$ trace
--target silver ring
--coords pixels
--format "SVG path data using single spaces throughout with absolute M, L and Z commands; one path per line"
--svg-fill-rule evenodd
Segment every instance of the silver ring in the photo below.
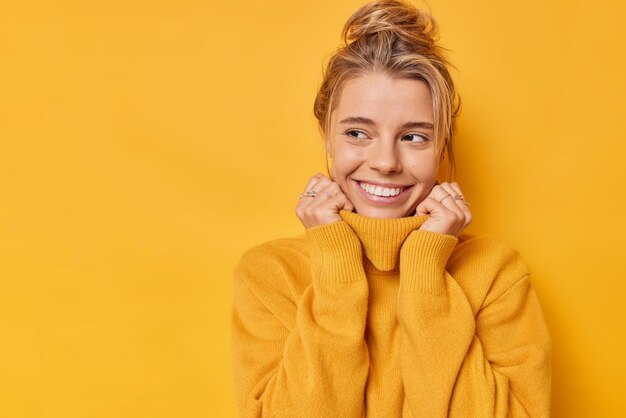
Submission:
M 448 197 L 453 197 L 449 194 L 447 195 L 439 201 L 440 203 L 444 201 L 442 200 L 446 200 L 444 199 Z
M 315 191 L 311 189 L 309 190 L 307 190 L 304 194 L 300 194 L 299 199 L 303 198 L 304 197 L 316 197 L 318 193 L 318 192 Z
M 454 200 L 461 200 L 466 204 L 469 208 L 470 204 L 464 200 L 464 196 L 462 195 L 458 195 L 458 194 L 454 196 Z

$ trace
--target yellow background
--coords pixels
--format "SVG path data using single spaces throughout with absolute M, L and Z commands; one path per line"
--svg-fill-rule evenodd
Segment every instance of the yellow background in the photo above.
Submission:
M 350 0 L 201 2 L 197 1 L 2 1 L 0 10 L 0 417 L 37 417 L 235 417 L 230 355 L 231 270 L 244 249 L 267 240 L 301 233 L 303 229 L 293 212 L 299 196 L 311 174 L 324 170 L 323 148 L 311 110 L 324 61 L 338 44 L 342 23 L 363 2 Z M 464 106 L 457 140 L 458 180 L 474 211 L 471 231 L 497 234 L 514 244 L 530 264 L 554 343 L 553 413 L 557 417 L 624 417 L 626 258 L 624 254 L 626 67 L 625 2 L 614 0 L 584 2 L 531 0 L 526 2 L 431 0 L 430 6 L 441 27 L 442 44 L 450 49 Z

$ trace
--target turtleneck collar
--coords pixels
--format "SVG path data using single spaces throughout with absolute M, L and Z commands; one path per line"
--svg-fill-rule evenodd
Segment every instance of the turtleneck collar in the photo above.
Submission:
M 389 271 L 397 268 L 398 261 L 402 244 L 412 231 L 417 229 L 430 217 L 428 215 L 381 219 L 368 217 L 357 213 L 346 210 L 340 210 L 339 214 L 342 219 L 349 224 L 359 237 L 366 255 L 375 268 L 381 271 Z

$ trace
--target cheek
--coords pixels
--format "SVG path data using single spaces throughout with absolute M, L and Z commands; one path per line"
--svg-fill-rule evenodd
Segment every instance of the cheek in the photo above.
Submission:
M 436 177 L 437 171 L 436 162 L 429 158 L 416 158 L 406 162 L 408 170 L 414 177 L 418 179 L 425 180 Z
M 362 163 L 363 159 L 359 152 L 349 148 L 337 148 L 333 154 L 332 169 L 333 174 L 339 176 L 345 176 L 356 170 Z

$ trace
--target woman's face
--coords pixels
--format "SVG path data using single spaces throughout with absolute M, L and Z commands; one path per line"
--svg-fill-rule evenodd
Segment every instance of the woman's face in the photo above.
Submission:
M 330 130 L 326 147 L 332 156 L 332 178 L 354 206 L 355 212 L 373 218 L 397 218 L 413 215 L 417 206 L 430 192 L 436 181 L 439 159 L 435 153 L 432 101 L 430 90 L 424 82 L 411 79 L 393 79 L 382 73 L 367 73 L 344 83 L 337 107 L 332 113 Z

